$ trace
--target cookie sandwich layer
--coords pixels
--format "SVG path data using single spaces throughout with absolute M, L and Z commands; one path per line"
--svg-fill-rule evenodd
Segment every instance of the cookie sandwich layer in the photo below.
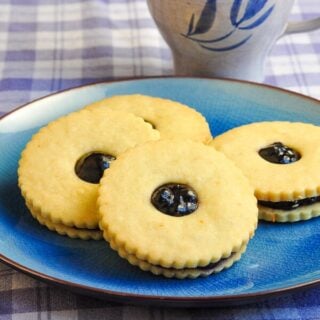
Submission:
M 38 220 L 44 222 L 50 229 L 61 225 L 71 228 L 91 231 L 98 228 L 98 220 L 96 203 L 98 192 L 98 183 L 89 182 L 80 178 L 76 170 L 77 165 L 84 156 L 95 154 L 117 157 L 123 152 L 132 147 L 150 140 L 157 140 L 160 134 L 142 119 L 131 114 L 105 109 L 97 109 L 95 110 L 83 110 L 68 115 L 52 122 L 35 134 L 25 148 L 20 159 L 18 172 L 19 184 L 22 194 L 31 210 Z M 82 159 L 80 169 L 96 165 L 109 165 L 109 163 L 100 163 L 96 162 L 87 164 Z
M 320 138 L 320 127 L 311 124 L 274 121 L 276 122 L 266 122 L 254 123 L 233 129 L 217 137 L 210 144 L 222 152 L 236 164 L 249 179 L 255 189 L 255 194 L 258 200 L 260 219 L 280 222 L 305 220 L 320 215 L 318 203 L 320 199 L 320 147 L 318 142 Z
M 216 263 L 231 256 L 242 252 L 253 234 L 257 224 L 257 206 L 252 187 L 239 169 L 221 153 L 212 148 L 196 142 L 183 140 L 160 140 L 156 142 L 150 142 L 123 153 L 105 174 L 100 185 L 98 203 L 100 218 L 100 227 L 103 231 L 104 237 L 121 256 L 145 270 L 180 277 L 196 277 L 193 269 L 191 273 L 182 270 L 205 267 L 212 263 Z M 233 261 L 239 257 L 234 255 Z M 158 207 L 155 201 L 159 201 Z

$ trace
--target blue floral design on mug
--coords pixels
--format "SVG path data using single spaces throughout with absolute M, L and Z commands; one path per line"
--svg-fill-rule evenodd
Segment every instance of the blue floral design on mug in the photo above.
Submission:
M 195 14 L 192 15 L 189 24 L 187 33 L 182 35 L 187 38 L 198 43 L 204 49 L 212 51 L 228 51 L 239 47 L 246 43 L 252 36 L 252 32 L 244 36 L 244 38 L 233 44 L 226 46 L 216 47 L 215 44 L 226 39 L 239 30 L 252 30 L 254 29 L 266 21 L 274 9 L 275 4 L 268 7 L 269 0 L 248 0 L 245 7 L 243 0 L 234 0 L 230 12 L 230 17 L 231 27 L 230 31 L 220 37 L 207 40 L 199 39 L 198 36 L 205 34 L 211 30 L 214 26 L 217 8 L 217 0 L 207 0 L 198 20 L 195 23 Z M 244 12 L 241 16 L 240 12 Z

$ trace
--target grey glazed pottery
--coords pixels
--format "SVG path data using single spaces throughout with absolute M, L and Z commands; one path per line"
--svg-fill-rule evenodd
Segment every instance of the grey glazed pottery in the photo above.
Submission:
M 310 31 L 320 27 L 320 18 L 302 22 L 288 22 L 289 15 L 295 0 L 147 0 L 150 11 L 162 35 L 170 47 L 174 58 L 175 71 L 177 75 L 219 77 L 234 78 L 255 81 L 262 81 L 264 77 L 264 66 L 267 55 L 277 40 L 285 34 L 299 32 Z

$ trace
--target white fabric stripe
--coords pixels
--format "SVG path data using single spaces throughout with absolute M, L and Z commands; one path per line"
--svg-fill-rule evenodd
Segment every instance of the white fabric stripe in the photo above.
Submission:
M 63 35 L 64 39 L 69 40 L 75 39 L 84 33 L 86 37 L 95 37 L 97 40 L 96 33 L 102 33 L 99 35 L 102 39 L 102 36 L 106 37 L 106 29 L 110 33 L 120 33 L 122 37 L 129 39 L 132 29 L 128 27 L 127 28 L 115 29 L 108 29 L 101 27 L 97 27 L 93 29 L 79 30 L 63 30 Z M 143 34 L 143 38 L 148 37 L 154 36 L 156 34 L 160 35 L 157 29 L 149 27 L 151 28 L 133 28 L 134 30 L 138 31 Z M 36 37 L 42 40 L 46 40 L 51 37 L 55 37 L 55 32 L 47 31 L 43 31 L 39 30 L 36 34 Z M 6 30 L 0 30 L 0 41 L 4 35 L 9 32 Z M 26 35 L 21 33 L 16 34 L 17 39 Z M 12 33 L 13 35 L 16 33 Z
M 97 6 L 97 2 L 91 1 L 93 2 L 86 2 L 83 4 L 86 8 L 86 18 L 104 18 L 107 16 L 111 17 L 115 20 L 128 20 L 127 7 L 127 3 L 118 3 L 114 2 L 107 4 L 107 3 Z M 69 3 L 65 2 L 63 5 L 64 16 L 59 20 L 62 22 L 68 22 L 79 21 L 82 9 L 82 3 Z M 53 0 L 52 4 L 42 4 L 37 7 L 37 22 L 46 23 L 55 21 L 53 13 L 57 4 Z M 23 13 L 17 22 L 35 22 L 34 20 L 30 19 L 29 14 L 34 12 L 35 7 L 30 5 L 20 5 L 15 7 L 16 13 Z M 150 14 L 147 8 L 146 1 L 140 1 L 136 2 L 136 6 L 139 11 L 139 19 L 150 19 Z M 1 10 L 11 7 L 9 5 L 1 5 Z M 6 15 L 1 13 L 0 17 Z
M 8 5 L 1 5 L 0 16 L 0 21 L 3 23 L 9 22 L 10 20 L 10 14 L 12 6 Z
M 289 61 L 284 61 L 272 58 L 270 60 L 272 67 L 273 75 L 289 75 L 293 73 L 293 67 L 298 73 L 298 70 L 300 74 L 302 72 L 305 73 L 316 73 L 316 74 L 320 72 L 320 65 L 316 62 L 312 62 L 312 60 L 307 60 L 307 58 L 302 56 L 297 56 L 293 58 L 292 58 L 291 62 Z
M 85 40 L 87 48 L 99 46 L 112 46 L 115 48 L 128 48 L 128 43 L 132 38 L 131 35 L 134 30 L 127 29 L 109 30 L 107 34 L 105 29 L 97 29 L 87 31 L 64 31 L 61 37 L 63 40 L 63 50 L 74 50 L 83 49 L 83 43 L 81 39 Z M 33 50 L 37 51 L 46 50 L 55 50 L 54 38 L 57 36 L 54 32 L 38 32 L 36 37 L 37 43 L 36 49 L 29 41 L 28 42 L 22 34 L 17 35 L 16 38 L 10 34 L 16 45 L 15 47 L 17 51 L 26 50 Z M 164 47 L 166 46 L 156 29 L 145 28 L 139 29 L 139 33 L 144 35 L 142 40 L 141 38 L 142 47 Z M 6 43 L 8 33 L 0 33 L 0 42 Z M 8 50 L 13 48 L 1 47 L 0 52 Z M 137 36 L 132 39 L 137 40 Z M 137 43 L 135 47 L 138 47 Z
M 75 73 L 82 70 L 78 68 L 82 64 L 82 68 L 86 68 L 91 69 L 107 67 L 118 67 L 120 68 L 124 66 L 132 63 L 133 58 L 127 57 L 122 57 L 118 56 L 116 57 L 111 57 L 101 58 L 93 59 L 95 58 L 87 59 L 85 61 L 78 59 L 63 59 L 63 63 L 66 68 L 62 68 L 62 72 L 70 78 L 70 79 L 77 78 Z M 52 70 L 51 65 L 46 61 L 37 61 L 32 65 L 27 65 L 30 63 L 23 61 L 16 61 L 10 65 L 0 61 L 0 68 L 6 67 L 6 72 L 10 73 L 10 78 L 16 78 L 25 77 L 26 73 L 30 72 L 34 72 L 33 78 L 37 79 L 41 78 L 48 79 L 48 71 Z M 162 69 L 158 66 L 164 61 L 159 57 L 153 57 L 148 56 L 144 57 L 141 57 L 144 66 L 153 66 L 156 68 Z M 168 62 L 168 66 L 172 65 Z

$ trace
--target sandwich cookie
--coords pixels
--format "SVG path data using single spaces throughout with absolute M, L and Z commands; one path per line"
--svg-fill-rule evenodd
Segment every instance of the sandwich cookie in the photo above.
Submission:
M 194 278 L 211 274 L 231 266 L 245 250 L 249 239 L 253 236 L 257 223 L 258 211 L 253 189 L 246 178 L 238 168 L 221 153 L 206 145 L 189 140 L 160 140 L 156 142 L 149 142 L 123 153 L 102 178 L 99 190 L 98 204 L 100 217 L 100 227 L 103 231 L 103 236 L 118 253 L 132 264 L 138 266 L 143 270 L 168 277 L 185 278 Z
M 320 134 L 320 127 L 311 124 L 276 121 L 274 122 L 266 122 L 254 123 L 235 128 L 219 136 L 210 144 L 221 151 L 237 165 L 249 179 L 255 190 L 255 194 L 258 200 L 259 208 L 259 219 L 276 222 L 292 222 L 309 219 L 320 215 L 320 148 L 319 144 Z
M 141 118 L 137 117 L 132 114 L 111 110 L 103 108 L 92 110 L 82 110 L 53 121 L 33 136 L 23 152 L 19 163 L 18 176 L 19 185 L 27 206 L 33 215 L 40 223 L 61 234 L 65 234 L 72 238 L 77 237 L 84 239 L 101 239 L 101 232 L 98 227 L 98 220 L 96 203 L 98 192 L 99 181 L 105 169 L 108 169 L 112 162 L 116 162 L 119 155 L 130 148 L 147 141 L 159 139 L 159 132 L 153 128 Z

